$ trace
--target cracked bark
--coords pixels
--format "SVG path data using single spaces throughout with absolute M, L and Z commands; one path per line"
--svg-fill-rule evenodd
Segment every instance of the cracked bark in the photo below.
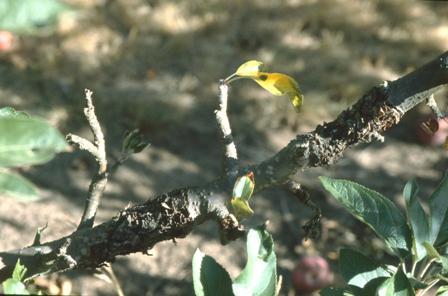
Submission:
M 116 256 L 130 254 L 136 252 L 145 252 L 160 241 L 186 237 L 195 226 L 211 219 L 218 221 L 221 231 L 221 238 L 223 242 L 241 237 L 243 230 L 226 208 L 231 189 L 225 178 L 216 180 L 203 186 L 180 189 L 163 194 L 142 204 L 129 207 L 121 211 L 112 219 L 91 229 L 81 229 L 66 237 L 37 246 L 32 246 L 17 250 L 0 253 L 0 281 L 9 277 L 16 261 L 19 257 L 29 269 L 26 277 L 31 278 L 37 275 L 78 268 L 94 268 L 106 262 L 114 260 Z M 242 168 L 239 173 L 244 174 L 250 171 L 254 171 L 256 182 L 256 191 L 284 183 L 286 179 L 301 169 L 329 165 L 337 161 L 346 149 L 359 143 L 367 143 L 382 138 L 381 134 L 398 123 L 406 112 L 423 102 L 442 85 L 448 83 L 448 52 L 445 53 L 425 65 L 395 81 L 374 87 L 364 95 L 351 107 L 342 112 L 334 121 L 320 125 L 312 132 L 298 136 L 275 155 L 259 164 Z

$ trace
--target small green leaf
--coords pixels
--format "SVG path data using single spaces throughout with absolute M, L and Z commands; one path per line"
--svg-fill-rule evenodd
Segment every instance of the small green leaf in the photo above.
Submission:
M 437 291 L 436 296 L 448 296 L 448 286 L 443 286 L 439 287 Z
M 23 279 L 27 270 L 27 268 L 23 265 L 20 263 L 20 259 L 18 259 L 15 266 L 13 271 L 12 278 L 13 279 L 20 281 Z
M 391 275 L 387 270 L 369 258 L 358 252 L 350 249 L 341 249 L 339 262 L 340 270 L 342 276 L 348 285 L 354 286 L 362 288 L 373 279 L 390 277 Z
M 0 3 L 0 29 L 5 30 L 22 33 L 23 32 L 31 32 L 37 28 L 52 24 L 56 21 L 58 15 L 62 12 L 68 10 L 68 6 L 57 0 L 2 0 Z
M 428 257 L 437 259 L 437 263 L 438 261 L 442 266 L 442 273 L 444 274 L 448 273 L 448 258 L 445 256 L 440 255 L 440 254 L 434 247 L 434 246 L 426 242 L 422 244 L 425 247 Z
M 145 141 L 143 137 L 143 136 L 138 129 L 126 133 L 122 144 L 122 153 L 128 154 L 133 153 L 139 153 L 150 145 L 149 142 Z
M 23 283 L 17 280 L 11 278 L 9 279 L 8 279 L 2 283 L 3 288 L 3 292 L 7 295 L 30 295 L 29 291 L 28 291 Z
M 247 255 L 248 257 L 246 265 L 244 269 L 238 277 L 233 281 L 233 290 L 236 296 L 254 295 L 261 296 L 271 296 L 275 294 L 277 284 L 276 257 L 274 251 L 274 246 L 272 237 L 264 228 L 260 227 L 260 228 L 249 230 L 247 237 Z
M 376 233 L 396 255 L 404 258 L 409 254 L 411 247 L 411 234 L 405 219 L 398 208 L 388 199 L 379 193 L 351 181 L 333 179 L 321 176 L 319 178 L 325 189 L 329 192 L 355 217 L 372 228 Z
M 229 275 L 226 270 L 211 257 L 206 255 L 197 249 L 193 257 L 192 267 L 193 273 L 193 280 L 195 295 L 198 296 L 209 296 L 213 295 L 222 296 L 233 296 L 232 287 L 232 283 Z
M 410 227 L 412 231 L 412 236 L 413 240 L 412 245 L 414 261 L 417 262 L 424 258 L 426 255 L 426 251 L 423 245 L 424 242 L 430 242 L 430 237 L 428 219 L 419 201 L 417 196 L 418 192 L 418 186 L 415 180 L 407 182 L 403 192 L 403 195 L 405 199 L 407 215 L 407 220 Z
M 13 115 L 0 116 L 0 147 L 0 167 L 5 167 L 29 165 L 38 164 L 46 162 L 53 158 L 55 154 L 62 151 L 66 148 L 67 144 L 64 138 L 59 131 L 40 118 L 25 116 L 21 113 Z
M 39 200 L 38 191 L 34 184 L 20 175 L 9 171 L 0 171 L 0 195 L 13 198 L 17 200 L 27 202 L 32 201 Z
M 429 200 L 430 216 L 429 214 L 430 228 L 430 243 L 433 243 L 437 246 L 444 244 L 448 241 L 448 198 L 446 198 L 448 195 L 448 173 L 445 173 L 442 180 L 436 189 L 431 196 Z
M 250 207 L 248 202 L 252 195 L 254 190 L 255 184 L 254 176 L 253 172 L 250 172 L 245 175 L 238 177 L 235 183 L 232 194 L 231 204 L 235 215 L 239 220 L 244 219 L 253 215 L 253 211 Z
M 255 184 L 254 176 L 253 172 L 250 172 L 245 175 L 238 177 L 234 185 L 233 191 L 232 198 L 237 199 L 242 199 L 246 201 L 248 201 L 252 195 L 254 190 Z
M 249 217 L 253 215 L 254 211 L 251 209 L 249 204 L 247 200 L 241 199 L 235 199 L 231 198 L 231 203 L 233 210 L 233 211 L 238 220 L 244 219 Z
M 392 296 L 390 295 L 399 296 L 414 296 L 415 293 L 408 279 L 400 266 L 394 276 L 386 280 L 383 284 L 379 286 L 376 295 L 381 296 Z
M 408 273 L 407 276 L 410 283 L 414 290 L 417 290 L 426 288 L 429 285 L 421 280 L 415 278 L 412 274 Z
M 22 111 L 16 111 L 14 108 L 10 107 L 2 107 L 4 108 L 0 108 L 0 117 L 17 117 L 28 118 L 29 116 L 28 114 Z
M 388 278 L 381 277 L 373 279 L 367 283 L 364 287 L 365 288 L 360 289 L 358 293 L 355 289 L 353 294 L 357 296 L 367 296 L 376 295 L 376 292 L 381 285 L 392 276 L 386 277 Z M 351 288 L 355 288 L 359 289 L 359 288 L 351 286 L 349 287 Z

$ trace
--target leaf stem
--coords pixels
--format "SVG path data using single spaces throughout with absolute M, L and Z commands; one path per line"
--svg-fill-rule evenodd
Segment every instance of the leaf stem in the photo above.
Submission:
M 427 262 L 423 267 L 418 276 L 418 278 L 422 280 L 424 277 L 429 268 L 431 267 L 432 263 L 436 261 L 436 258 L 433 258 Z

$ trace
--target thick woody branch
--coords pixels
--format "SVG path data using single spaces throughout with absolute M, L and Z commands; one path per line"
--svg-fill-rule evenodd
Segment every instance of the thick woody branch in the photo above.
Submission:
M 113 261 L 116 256 L 146 251 L 160 241 L 186 236 L 197 225 L 211 219 L 216 220 L 220 226 L 223 234 L 228 239 L 234 239 L 242 235 L 241 228 L 228 211 L 225 202 L 228 198 L 228 183 L 226 179 L 219 179 L 200 187 L 181 189 L 167 193 L 150 200 L 143 204 L 130 207 L 122 211 L 113 219 L 90 229 L 82 229 L 64 238 L 37 246 L 32 246 L 14 251 L 0 253 L 0 281 L 9 275 L 18 257 L 30 270 L 27 277 L 70 269 L 96 267 L 106 262 Z M 256 190 L 259 191 L 270 186 L 283 184 L 287 179 L 301 169 L 332 164 L 340 158 L 346 149 L 360 143 L 369 143 L 387 130 L 398 123 L 406 112 L 425 100 L 442 85 L 448 83 L 448 52 L 415 71 L 395 81 L 375 87 L 363 95 L 361 99 L 351 107 L 342 112 L 334 121 L 320 125 L 312 132 L 298 136 L 274 156 L 259 164 L 246 167 L 241 170 L 240 175 L 252 170 L 255 175 Z
M 290 176 L 301 170 L 311 167 L 316 167 L 329 165 L 337 161 L 346 149 L 358 143 L 368 143 L 382 137 L 381 134 L 399 122 L 404 114 L 425 100 L 443 85 L 448 83 L 448 70 L 445 63 L 448 56 L 448 52 L 426 64 L 414 71 L 392 82 L 385 82 L 381 85 L 373 88 L 369 91 L 351 107 L 345 110 L 332 122 L 319 125 L 314 131 L 307 134 L 299 135 L 275 155 L 259 164 L 241 171 L 251 171 L 255 172 L 256 191 L 283 182 Z
M 231 177 L 235 177 L 238 172 L 238 159 L 236 146 L 234 142 L 231 129 L 230 124 L 227 113 L 228 95 L 228 85 L 221 79 L 219 86 L 219 109 L 215 111 L 216 118 L 219 128 L 221 136 L 224 146 L 224 171 L 227 176 Z

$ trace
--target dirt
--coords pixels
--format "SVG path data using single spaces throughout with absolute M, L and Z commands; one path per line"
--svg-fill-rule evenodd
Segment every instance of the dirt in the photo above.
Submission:
M 138 203 L 171 189 L 200 184 L 218 177 L 221 172 L 221 148 L 213 113 L 217 100 L 217 82 L 234 71 L 238 65 L 249 59 L 263 60 L 275 71 L 289 74 L 297 79 L 305 95 L 303 111 L 297 116 L 286 98 L 274 97 L 250 81 L 238 81 L 231 87 L 229 107 L 230 118 L 242 164 L 256 163 L 274 154 L 297 134 L 310 131 L 320 122 L 329 121 L 371 87 L 385 80 L 394 80 L 448 49 L 448 5 L 442 2 L 418 1 L 340 1 L 288 0 L 210 1 L 70 0 L 79 10 L 62 16 L 54 31 L 18 37 L 15 49 L 9 53 L 0 53 L 0 104 L 45 117 L 65 134 L 70 132 L 91 137 L 82 113 L 84 87 L 93 90 L 97 114 L 105 130 L 110 158 L 118 154 L 123 132 L 139 127 L 151 144 L 150 148 L 126 161 L 109 183 L 99 210 L 97 223 L 107 220 L 130 202 Z M 409 113 L 397 128 L 387 133 L 385 142 L 359 146 L 349 150 L 336 165 L 302 171 L 294 178 L 308 188 L 314 201 L 321 207 L 324 215 L 322 238 L 304 242 L 301 226 L 313 213 L 286 193 L 276 188 L 264 191 L 253 198 L 254 217 L 247 221 L 248 226 L 270 221 L 268 230 L 273 234 L 278 261 L 279 274 L 283 276 L 282 295 L 292 295 L 290 273 L 299 257 L 309 254 L 319 254 L 329 260 L 333 270 L 337 272 L 338 249 L 342 247 L 360 248 L 368 255 L 389 260 L 384 247 L 371 231 L 356 221 L 323 190 L 316 177 L 321 175 L 350 179 L 372 188 L 402 204 L 401 192 L 407 179 L 416 178 L 421 185 L 422 198 L 427 198 L 447 166 L 447 152 L 440 146 L 432 147 L 419 144 L 416 135 L 416 122 L 430 112 L 424 105 Z M 86 193 L 96 163 L 85 152 L 62 153 L 47 164 L 20 170 L 40 188 L 41 200 L 33 203 L 22 203 L 3 197 L 0 209 L 0 250 L 19 248 L 32 242 L 36 228 L 49 223 L 42 240 L 50 240 L 72 232 L 80 219 Z M 214 257 L 235 277 L 244 265 L 244 240 L 238 240 L 226 246 L 220 245 L 216 225 L 210 222 L 200 226 L 185 239 L 156 245 L 149 256 L 138 254 L 118 258 L 112 266 L 126 295 L 192 295 L 191 259 L 196 247 Z M 116 293 L 113 284 L 92 275 L 92 271 L 77 271 L 51 277 L 51 283 L 69 283 L 72 292 L 87 295 L 110 295 Z M 446 104 L 446 90 L 435 95 L 443 110 Z M 342 285 L 341 277 L 336 276 L 336 285 Z

